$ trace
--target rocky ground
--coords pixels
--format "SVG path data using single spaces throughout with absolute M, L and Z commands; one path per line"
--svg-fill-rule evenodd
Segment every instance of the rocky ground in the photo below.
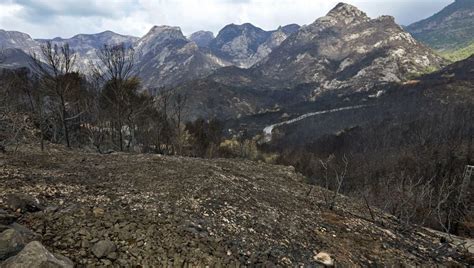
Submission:
M 323 190 L 306 184 L 303 177 L 295 173 L 293 168 L 239 160 L 209 160 L 152 155 L 120 154 L 101 155 L 50 147 L 45 153 L 29 148 L 20 148 L 16 153 L 10 152 L 0 155 L 0 248 L 0 267 L 12 267 L 33 252 L 44 259 L 44 263 L 53 263 L 61 267 L 70 267 L 72 262 L 78 267 L 111 266 L 159 267 L 168 266 L 191 267 L 208 265 L 212 267 L 267 266 L 317 266 L 323 263 L 341 265 L 424 265 L 466 266 L 473 263 L 473 255 L 440 239 L 439 235 L 415 226 L 407 227 L 399 224 L 395 218 L 375 210 L 373 219 L 366 206 L 340 196 L 336 209 L 330 211 L 323 201 Z

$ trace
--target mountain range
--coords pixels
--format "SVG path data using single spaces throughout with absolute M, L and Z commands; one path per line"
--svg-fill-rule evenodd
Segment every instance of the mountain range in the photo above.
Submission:
M 300 26 L 293 23 L 268 32 L 249 23 L 239 25 L 232 24 L 225 26 L 215 37 L 212 32 L 200 31 L 186 37 L 179 27 L 165 26 L 155 26 L 143 37 L 126 36 L 108 31 L 97 34 L 80 34 L 68 39 L 61 38 L 33 40 L 27 33 L 0 30 L 0 45 L 5 51 L 0 67 L 12 68 L 28 67 L 28 53 L 39 53 L 41 44 L 48 41 L 58 44 L 68 43 L 78 55 L 79 70 L 87 74 L 91 63 L 97 62 L 96 50 L 106 44 L 124 43 L 135 48 L 136 54 L 135 72 L 141 79 L 144 86 L 154 92 L 163 87 L 172 87 L 190 96 L 189 120 L 201 117 L 217 117 L 225 119 L 260 113 L 299 102 L 313 101 L 326 91 L 349 92 L 363 92 L 381 84 L 407 81 L 414 77 L 443 67 L 449 63 L 427 45 L 437 49 L 469 43 L 473 23 L 472 0 L 458 0 L 432 17 L 404 28 L 396 24 L 393 17 L 387 16 L 372 18 L 352 5 L 340 3 L 325 16 L 308 25 Z M 431 36 L 446 32 L 446 38 L 433 43 Z M 450 39 L 451 33 L 458 37 Z
M 250 68 L 244 69 L 233 66 L 220 69 L 204 79 L 180 85 L 179 89 L 196 100 L 191 109 L 194 117 L 216 117 L 229 118 L 264 112 L 274 108 L 306 101 L 314 101 L 322 93 L 328 91 L 352 92 L 367 91 L 379 84 L 406 81 L 418 75 L 438 69 L 448 63 L 430 49 L 416 40 L 395 23 L 393 17 L 385 16 L 372 19 L 354 6 L 340 3 L 325 16 L 308 25 L 304 26 L 288 37 L 265 57 Z
M 109 31 L 96 34 L 79 34 L 71 38 L 33 39 L 27 34 L 21 32 L 0 30 L 0 46 L 5 50 L 9 50 L 6 61 L 16 63 L 7 65 L 3 63 L 3 67 L 28 67 L 28 55 L 33 53 L 41 54 L 40 49 L 41 45 L 49 41 L 58 45 L 68 44 L 76 52 L 78 59 L 78 67 L 80 71 L 87 74 L 90 64 L 98 61 L 96 51 L 106 45 L 114 45 L 122 43 L 135 49 L 137 56 L 136 71 L 140 76 L 146 86 L 151 87 L 173 86 L 185 81 L 191 80 L 205 76 L 222 67 L 233 65 L 248 68 L 262 59 L 292 33 L 298 30 L 299 26 L 294 24 L 281 27 L 273 31 L 265 31 L 248 23 L 241 25 L 232 24 L 223 28 L 215 38 L 212 32 L 199 31 L 186 38 L 179 27 L 163 26 L 155 26 L 142 38 L 122 35 Z

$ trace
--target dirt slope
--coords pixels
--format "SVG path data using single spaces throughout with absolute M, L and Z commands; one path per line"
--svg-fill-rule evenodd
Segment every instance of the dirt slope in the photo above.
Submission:
M 45 153 L 22 149 L 17 153 L 0 154 L 0 208 L 5 207 L 7 193 L 24 193 L 37 197 L 46 208 L 41 212 L 21 214 L 19 222 L 42 236 L 42 243 L 53 252 L 61 253 L 75 262 L 80 267 L 88 264 L 121 266 L 140 265 L 145 267 L 175 265 L 246 266 L 279 266 L 317 265 L 313 258 L 319 252 L 327 252 L 335 259 L 336 265 L 407 264 L 411 265 L 458 264 L 465 265 L 473 261 L 472 256 L 457 250 L 446 243 L 440 243 L 439 237 L 421 228 L 402 228 L 394 218 L 376 211 L 376 223 L 372 222 L 366 207 L 343 197 L 334 211 L 328 210 L 324 204 L 321 189 L 306 184 L 303 177 L 294 173 L 291 167 L 276 166 L 240 160 L 208 160 L 147 155 L 112 154 L 100 155 L 52 148 Z M 91 249 L 99 240 L 111 240 L 116 246 L 116 251 L 102 258 L 97 258 Z

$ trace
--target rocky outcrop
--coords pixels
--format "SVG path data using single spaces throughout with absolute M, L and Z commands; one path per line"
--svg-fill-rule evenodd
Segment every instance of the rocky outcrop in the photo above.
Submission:
M 375 84 L 386 82 L 398 82 L 407 79 L 410 75 L 424 72 L 430 70 L 440 68 L 445 62 L 430 50 L 416 41 L 396 23 L 392 17 L 384 16 L 374 19 L 369 18 L 365 13 L 351 5 L 340 3 L 325 16 L 316 20 L 313 24 L 304 27 L 290 37 L 280 46 L 274 50 L 260 63 L 255 67 L 255 71 L 265 79 L 288 85 L 308 83 L 314 83 L 319 85 L 319 89 L 326 90 L 349 88 L 356 91 L 369 89 Z
M 210 47 L 213 53 L 227 61 L 231 62 L 236 66 L 243 68 L 249 68 L 252 64 L 250 59 L 257 51 L 259 46 L 265 42 L 270 37 L 271 33 L 265 31 L 249 23 L 240 25 L 232 24 L 228 25 L 221 30 L 213 41 L 211 42 Z
M 294 32 L 290 31 L 287 31 L 280 27 L 279 29 L 273 32 L 272 33 L 266 41 L 260 45 L 258 47 L 257 51 L 252 55 L 251 55 L 249 60 L 248 61 L 248 65 L 251 66 L 255 65 L 257 63 L 266 57 L 276 48 L 281 45 L 281 43 L 287 39 L 289 35 L 290 35 Z
M 286 26 L 280 27 L 275 31 L 265 31 L 249 23 L 238 25 L 232 24 L 228 25 L 221 30 L 215 39 L 211 42 L 210 47 L 213 53 L 217 56 L 222 58 L 236 66 L 242 68 L 249 68 L 269 54 L 274 48 L 278 46 L 290 35 L 299 30 L 299 25 L 291 24 Z
M 453 50 L 468 46 L 474 42 L 474 1 L 470 0 L 457 0 L 453 3 L 452 3 L 436 14 L 428 18 L 412 24 L 405 28 L 418 40 L 440 51 Z
M 26 53 L 34 52 L 38 52 L 39 46 L 38 42 L 34 40 L 27 34 L 21 32 L 13 31 L 6 31 L 0 29 L 0 49 L 6 49 L 10 48 L 19 49 L 23 50 Z
M 138 41 L 136 46 L 137 56 L 137 63 L 135 71 L 142 79 L 145 86 L 156 88 L 164 86 L 171 86 L 208 75 L 213 71 L 227 64 L 207 51 L 199 48 L 194 42 L 187 40 L 178 27 L 162 26 L 155 26 L 143 37 Z

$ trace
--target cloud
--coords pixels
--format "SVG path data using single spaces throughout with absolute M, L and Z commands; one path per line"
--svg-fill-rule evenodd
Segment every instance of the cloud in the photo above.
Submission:
M 123 1 L 103 0 L 99 1 L 89 0 L 83 0 L 79 1 L 71 0 L 11 0 L 10 3 L 19 5 L 23 7 L 22 15 L 34 21 L 41 21 L 46 20 L 60 16 L 61 17 L 69 17 L 73 18 L 78 17 L 96 17 L 115 18 L 117 19 L 121 16 L 126 16 L 137 3 L 134 1 Z
M 201 0 L 79 0 L 0 0 L 0 28 L 10 30 L 16 30 L 28 33 L 36 38 L 45 37 L 50 38 L 58 36 L 69 37 L 79 33 L 92 33 L 110 30 L 120 33 L 138 36 L 142 36 L 154 25 L 173 25 L 180 26 L 186 35 L 198 30 L 210 30 L 216 33 L 225 25 L 231 23 L 243 23 L 248 22 L 267 30 L 291 23 L 308 24 L 326 13 L 341 0 Z M 454 0 L 422 0 L 418 1 L 404 0 L 347 0 L 347 2 L 355 5 L 373 17 L 385 14 L 394 16 L 400 24 L 407 24 L 430 16 Z

